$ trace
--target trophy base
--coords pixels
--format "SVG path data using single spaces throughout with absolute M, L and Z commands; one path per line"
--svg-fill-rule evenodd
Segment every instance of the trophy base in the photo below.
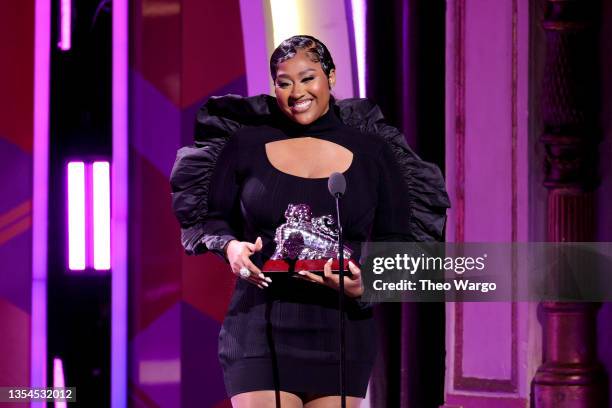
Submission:
M 315 273 L 323 274 L 324 270 L 324 265 L 328 261 L 324 259 L 302 260 L 272 260 L 272 259 L 265 262 L 262 269 L 262 272 L 267 273 L 279 273 L 283 272 L 287 273 L 296 273 L 303 270 Z M 345 275 L 349 276 L 352 275 L 348 267 L 348 262 L 351 261 L 358 266 L 358 263 L 351 259 L 346 259 L 344 262 L 344 269 Z M 337 258 L 332 261 L 332 273 L 339 274 L 339 262 Z

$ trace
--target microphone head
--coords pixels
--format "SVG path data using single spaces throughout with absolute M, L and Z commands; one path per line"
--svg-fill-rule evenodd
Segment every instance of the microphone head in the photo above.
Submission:
M 346 188 L 346 180 L 343 174 L 337 172 L 333 172 L 330 176 L 328 180 L 328 189 L 331 195 L 335 197 L 341 196 L 345 194 Z

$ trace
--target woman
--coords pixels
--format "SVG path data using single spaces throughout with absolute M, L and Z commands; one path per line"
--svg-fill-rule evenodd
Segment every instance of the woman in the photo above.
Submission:
M 336 102 L 330 92 L 335 82 L 335 68 L 332 58 L 324 44 L 311 36 L 296 36 L 284 41 L 272 54 L 270 64 L 276 98 L 261 96 L 250 98 L 225 97 L 210 100 L 199 114 L 196 135 L 200 147 L 180 150 L 172 177 L 174 207 L 183 228 L 183 243 L 188 252 L 214 251 L 224 257 L 239 278 L 219 338 L 219 356 L 228 393 L 234 407 L 315 407 L 339 406 L 339 343 L 337 298 L 338 276 L 331 273 L 331 262 L 326 263 L 323 277 L 305 270 L 298 275 L 261 273 L 262 264 L 276 251 L 275 230 L 284 223 L 287 210 L 291 205 L 307 205 L 316 217 L 335 214 L 335 203 L 327 189 L 327 178 L 334 172 L 344 173 L 348 186 L 343 202 L 342 220 L 347 246 L 354 251 L 352 258 L 359 259 L 359 243 L 367 241 L 403 241 L 440 239 L 448 202 L 438 169 L 421 161 L 408 148 L 397 130 L 384 125 L 379 110 L 367 101 L 359 100 Z M 352 276 L 345 279 L 346 302 L 347 406 L 356 408 L 365 394 L 375 354 L 375 341 L 371 307 L 359 301 L 363 289 L 360 269 L 352 261 L 349 265 Z M 222 147 L 215 141 L 229 139 Z

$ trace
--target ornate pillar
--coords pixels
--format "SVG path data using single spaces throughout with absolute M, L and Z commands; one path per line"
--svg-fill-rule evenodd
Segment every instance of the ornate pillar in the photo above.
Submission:
M 547 237 L 550 242 L 594 241 L 595 237 L 595 216 L 594 193 L 597 183 L 596 173 L 598 136 L 596 125 L 597 93 L 596 81 L 597 75 L 596 21 L 599 2 L 587 0 L 545 0 L 545 17 L 542 25 L 546 34 L 546 56 L 542 89 L 542 108 L 544 131 L 542 138 L 546 151 L 546 178 L 544 184 L 548 189 Z M 607 407 L 607 387 L 606 374 L 596 355 L 596 318 L 599 305 L 592 303 L 571 303 L 545 302 L 541 304 L 543 333 L 543 361 L 534 378 L 533 389 L 536 408 L 550 408 Z

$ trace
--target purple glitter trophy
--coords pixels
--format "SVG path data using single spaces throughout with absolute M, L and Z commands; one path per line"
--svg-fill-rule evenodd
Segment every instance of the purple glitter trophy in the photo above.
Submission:
M 329 258 L 333 258 L 332 269 L 338 270 L 337 260 L 338 256 L 338 232 L 332 215 L 326 215 L 313 218 L 311 208 L 305 204 L 290 204 L 285 212 L 286 223 L 279 226 L 276 230 L 275 236 L 276 250 L 269 260 L 264 264 L 263 272 L 292 272 L 302 270 L 317 272 L 323 271 L 324 264 Z M 344 259 L 349 260 L 352 254 L 352 250 L 344 245 Z

